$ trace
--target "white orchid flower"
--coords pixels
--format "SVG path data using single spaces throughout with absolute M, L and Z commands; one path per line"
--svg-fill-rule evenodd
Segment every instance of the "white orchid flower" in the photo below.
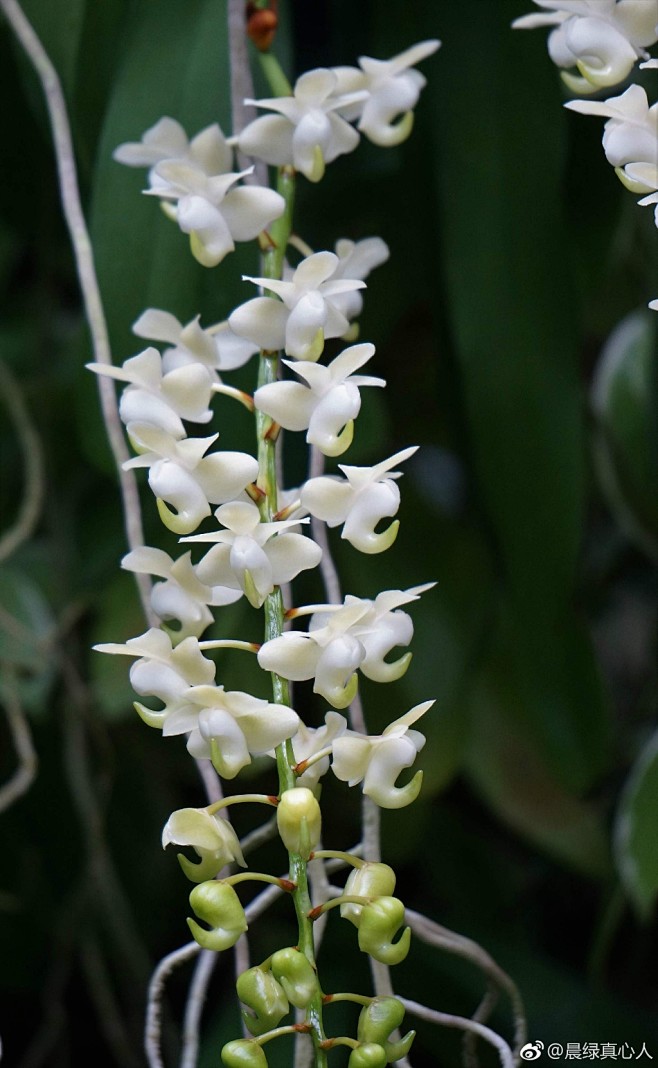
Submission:
M 247 104 L 279 113 L 259 117 L 244 128 L 238 139 L 239 150 L 249 156 L 261 159 L 272 165 L 292 165 L 313 183 L 323 178 L 326 163 L 355 149 L 359 141 L 359 134 L 336 112 L 366 97 L 360 92 L 336 95 L 337 78 L 331 70 L 320 68 L 305 73 L 296 82 L 292 96 L 246 101 Z
M 192 847 L 201 859 L 198 863 L 191 862 L 179 854 L 179 860 L 186 875 L 194 881 L 199 882 L 214 878 L 221 869 L 232 862 L 236 862 L 244 868 L 246 864 L 239 841 L 231 823 L 219 814 L 211 814 L 205 809 L 186 808 L 172 812 L 161 833 L 163 850 L 170 844 Z
M 436 52 L 440 46 L 440 41 L 432 39 L 417 44 L 388 60 L 380 60 L 365 56 L 358 59 L 360 69 L 352 67 L 332 68 L 337 77 L 337 91 L 365 91 L 365 97 L 362 104 L 353 105 L 343 112 L 347 118 L 358 119 L 358 127 L 376 146 L 387 147 L 398 145 L 410 135 L 413 125 L 413 110 L 426 83 L 425 77 L 417 71 L 410 68 Z
M 349 330 L 349 322 L 341 307 L 340 301 L 346 295 L 366 286 L 360 278 L 346 278 L 341 272 L 339 256 L 327 251 L 312 254 L 301 261 L 288 281 L 245 276 L 244 279 L 269 290 L 281 299 L 257 297 L 239 306 L 229 317 L 229 325 L 236 334 L 247 339 L 267 351 L 285 350 L 287 354 L 301 360 L 316 362 L 323 350 L 325 339 L 343 336 Z
M 163 735 L 189 734 L 187 748 L 196 759 L 211 758 L 219 774 L 228 779 L 234 778 L 242 768 L 251 763 L 251 757 L 265 755 L 297 732 L 299 719 L 292 708 L 257 698 L 240 691 L 225 691 L 223 686 L 200 685 L 192 688 L 187 692 L 188 703 L 180 708 L 176 715 L 168 717 L 164 726 Z
M 227 173 L 233 169 L 233 154 L 218 124 L 213 124 L 205 128 L 190 141 L 182 125 L 172 118 L 164 117 L 144 133 L 140 141 L 123 143 L 114 150 L 113 157 L 117 162 L 134 167 L 152 167 L 161 162 L 172 159 L 184 160 L 209 176 Z
M 233 603 L 241 597 L 241 591 L 219 586 L 210 589 L 199 580 L 189 551 L 174 561 L 165 551 L 155 548 L 143 546 L 128 553 L 120 562 L 123 568 L 132 572 L 160 577 L 165 581 L 155 583 L 151 592 L 151 606 L 163 622 L 174 619 L 180 623 L 180 631 L 175 634 L 177 641 L 192 634 L 198 638 L 212 622 L 214 617 L 207 605 L 225 605 Z
M 292 581 L 301 571 L 317 566 L 322 556 L 322 550 L 314 541 L 289 529 L 298 525 L 301 520 L 291 520 L 265 523 L 261 522 L 259 508 L 250 501 L 226 503 L 215 511 L 216 519 L 227 529 L 184 539 L 191 542 L 215 543 L 196 568 L 197 577 L 208 586 L 232 588 L 243 592 L 254 607 L 260 608 L 275 586 Z
M 164 350 L 162 357 L 163 368 L 166 372 L 191 364 L 202 364 L 209 372 L 214 383 L 219 381 L 218 371 L 230 371 L 242 366 L 258 351 L 258 347 L 234 334 L 226 322 L 204 329 L 200 325 L 198 316 L 183 326 L 175 316 L 166 311 L 149 308 L 134 323 L 132 329 L 137 336 L 166 343 L 170 346 Z
M 151 173 L 151 188 L 145 192 L 163 200 L 177 202 L 171 213 L 184 233 L 189 234 L 192 254 L 205 267 L 217 266 L 234 247 L 236 241 L 252 240 L 285 210 L 285 202 L 282 196 L 269 188 L 252 185 L 233 188 L 239 180 L 252 172 L 253 167 L 243 172 L 214 175 L 209 176 L 197 167 L 183 160 L 169 160 L 156 164 Z
M 168 634 L 156 628 L 151 628 L 145 634 L 129 640 L 124 644 L 106 643 L 93 646 L 96 651 L 139 658 L 130 669 L 130 679 L 133 689 L 141 696 L 151 696 L 163 701 L 163 710 L 156 711 L 135 702 L 135 707 L 143 720 L 150 726 L 163 729 L 169 716 L 187 708 L 189 704 L 188 693 L 191 687 L 211 683 L 215 673 L 215 664 L 203 656 L 195 637 L 188 637 L 174 647 Z
M 631 85 L 622 95 L 603 101 L 578 100 L 567 103 L 565 107 L 578 112 L 607 118 L 603 136 L 603 145 L 606 156 L 624 185 L 635 194 L 644 194 L 641 205 L 658 203 L 658 103 L 650 107 L 645 90 L 638 85 Z
M 657 41 L 655 5 L 644 0 L 533 0 L 545 13 L 534 13 L 515 20 L 511 25 L 515 28 L 529 29 L 541 26 L 554 26 L 548 40 L 549 54 L 557 66 L 564 68 L 563 79 L 573 92 L 588 93 L 617 84 L 625 79 L 639 58 L 648 59 L 645 48 Z M 578 68 L 580 77 L 569 73 L 569 68 Z
M 330 754 L 323 756 L 318 760 L 313 759 L 318 754 L 332 746 L 335 739 L 343 734 L 347 728 L 347 720 L 336 711 L 330 710 L 326 713 L 324 725 L 318 728 L 307 727 L 300 719 L 298 731 L 291 740 L 296 761 L 300 764 L 306 761 L 313 760 L 312 764 L 297 779 L 297 785 L 305 787 L 316 792 L 319 781 L 329 769 Z
M 385 382 L 382 378 L 352 374 L 371 358 L 375 350 L 373 345 L 365 343 L 348 347 L 327 366 L 310 363 L 284 361 L 306 384 L 286 381 L 270 383 L 259 388 L 254 395 L 254 405 L 286 429 L 298 431 L 307 430 L 306 441 L 317 446 L 324 455 L 339 456 L 349 447 L 353 438 L 353 422 L 360 410 L 361 402 L 359 388 L 363 386 L 384 386 Z
M 389 248 L 380 237 L 369 237 L 356 242 L 345 238 L 336 242 L 335 251 L 339 261 L 333 275 L 334 280 L 346 278 L 351 279 L 364 280 L 368 278 L 372 270 L 386 262 L 390 255 Z M 363 295 L 356 289 L 340 294 L 336 294 L 332 302 L 350 323 L 361 315 L 363 307 Z
M 374 529 L 383 518 L 396 516 L 399 507 L 400 493 L 395 480 L 401 476 L 401 472 L 392 470 L 399 463 L 403 462 L 416 452 L 418 447 L 414 446 L 401 451 L 374 467 L 355 467 L 338 464 L 345 476 L 344 480 L 336 476 L 322 476 L 308 480 L 302 488 L 300 500 L 303 508 L 332 528 L 343 524 L 342 537 L 362 552 L 372 554 L 381 552 L 393 545 L 400 523 L 396 520 L 384 531 L 377 533 Z
M 216 434 L 207 438 L 177 441 L 160 429 L 131 423 L 127 429 L 134 447 L 141 453 L 125 463 L 124 468 L 149 467 L 149 484 L 156 497 L 160 516 L 165 526 L 179 534 L 190 534 L 211 512 L 210 504 L 220 504 L 232 500 L 258 477 L 258 463 L 255 458 L 240 452 L 225 451 L 204 455 L 217 438 Z M 176 509 L 175 514 L 168 505 Z
M 397 787 L 395 783 L 401 771 L 411 766 L 425 743 L 425 738 L 420 732 L 408 729 L 436 703 L 432 699 L 416 706 L 388 726 L 380 736 L 366 736 L 350 731 L 334 740 L 332 770 L 341 781 L 347 781 L 351 787 L 363 781 L 363 792 L 382 808 L 396 809 L 412 803 L 417 798 L 422 782 L 422 771 L 418 771 L 404 787 Z
M 212 392 L 213 380 L 209 371 L 198 362 L 164 372 L 162 358 L 157 350 L 151 347 L 124 362 L 122 367 L 97 363 L 87 364 L 87 368 L 98 373 L 129 384 L 122 394 L 119 406 L 119 414 L 124 424 L 137 423 L 157 427 L 175 439 L 184 438 L 186 433 L 182 419 L 205 424 L 212 418 L 209 402 Z

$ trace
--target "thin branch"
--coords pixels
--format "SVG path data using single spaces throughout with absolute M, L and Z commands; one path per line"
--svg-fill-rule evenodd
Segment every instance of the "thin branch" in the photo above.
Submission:
M 240 844 L 242 851 L 245 856 L 263 844 L 269 841 L 277 835 L 277 828 L 276 815 L 259 827 L 256 828 L 247 834 L 240 840 Z
M 200 1022 L 203 1009 L 206 999 L 208 987 L 218 960 L 218 954 L 211 950 L 203 950 L 197 960 L 185 1007 L 180 1068 L 196 1068 L 199 1046 Z
M 23 457 L 25 476 L 25 489 L 19 510 L 13 525 L 0 537 L 0 561 L 7 559 L 16 549 L 30 537 L 36 525 L 42 508 L 44 493 L 44 464 L 41 443 L 17 382 L 7 366 L 0 361 L 0 394 L 7 408 L 11 420 L 15 428 Z
M 486 991 L 471 1018 L 477 1022 L 485 1024 L 490 1017 L 499 1001 L 500 994 L 498 989 L 489 979 Z M 464 1068 L 479 1068 L 479 1062 L 477 1054 L 477 1035 L 472 1032 L 466 1032 L 463 1037 L 462 1044 Z
M 527 1040 L 527 1023 L 524 1006 L 519 990 L 511 978 L 479 944 L 440 925 L 420 913 L 407 909 L 404 917 L 415 935 L 428 944 L 458 956 L 476 965 L 494 985 L 508 996 L 511 1005 L 514 1023 L 514 1055 L 517 1059 L 519 1050 Z
M 107 327 L 94 263 L 92 247 L 81 204 L 71 132 L 64 95 L 59 77 L 42 44 L 16 0 L 0 0 L 0 6 L 40 79 L 50 117 L 63 211 L 70 237 L 96 362 L 103 364 L 112 364 Z M 143 532 L 137 484 L 132 470 L 124 470 L 122 466 L 129 456 L 122 429 L 113 383 L 102 374 L 98 379 L 101 410 L 118 473 L 122 498 L 127 541 L 131 550 L 143 545 Z M 151 625 L 158 625 L 150 603 L 151 581 L 149 575 L 135 575 L 144 612 Z
M 21 704 L 17 682 L 13 668 L 6 661 L 1 664 L 5 681 L 5 689 L 4 700 L 9 728 L 18 760 L 18 767 L 10 779 L 0 789 L 0 813 L 8 808 L 29 789 L 36 776 L 38 760 L 33 744 L 29 724 Z
M 474 1033 L 498 1050 L 502 1068 L 514 1068 L 514 1059 L 512 1051 L 508 1045 L 496 1032 L 474 1020 L 438 1011 L 398 995 L 395 995 L 408 1012 L 420 1018 L 442 1027 L 458 1029 L 467 1032 Z
M 246 0 L 228 0 L 228 8 L 227 12 L 230 76 L 232 135 L 236 137 L 254 116 L 255 110 L 244 101 L 254 97 L 254 87 L 249 63 L 246 28 Z M 254 161 L 254 171 L 252 175 L 248 175 L 245 180 L 255 182 L 264 186 L 268 184 L 267 167 L 262 161 Z M 238 168 L 242 171 L 250 167 L 252 161 L 237 151 Z

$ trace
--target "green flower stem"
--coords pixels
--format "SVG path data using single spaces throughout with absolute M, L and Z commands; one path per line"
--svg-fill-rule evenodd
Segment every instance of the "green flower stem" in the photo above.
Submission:
M 283 880 L 278 877 L 265 873 L 246 871 L 248 872 L 240 872 L 221 880 L 222 883 L 233 886 L 242 882 L 251 881 L 256 881 L 263 882 L 278 886 L 283 889 L 287 889 L 291 884 L 287 880 Z
M 206 807 L 208 814 L 213 815 L 223 808 L 233 804 L 248 803 L 259 803 L 266 804 L 273 807 L 277 806 L 277 799 L 269 795 L 253 793 L 254 794 L 241 794 L 222 799 Z
M 332 850 L 319 850 L 313 852 L 312 859 L 338 859 L 355 868 L 362 868 L 366 862 L 361 858 L 348 852 Z
M 375 998 L 370 996 L 357 994 L 349 992 L 340 992 L 330 995 L 325 995 L 324 1002 L 328 1004 L 336 1002 L 349 1002 L 358 1004 L 364 1007 L 369 1006 Z
M 274 222 L 263 243 L 263 276 L 272 279 L 282 278 L 285 253 L 292 228 L 292 218 L 295 184 L 295 173 L 292 167 L 281 167 L 278 174 L 277 188 L 287 204 L 283 215 Z M 274 423 L 265 413 L 256 410 L 259 473 L 257 484 L 262 493 L 259 505 L 262 522 L 272 522 L 278 511 L 278 488 L 277 484 Z M 295 886 L 292 894 L 298 925 L 298 947 L 316 970 L 313 928 L 308 915 L 312 907 L 309 891 L 306 860 L 299 854 L 290 852 L 289 857 L 289 878 Z M 320 987 L 307 1009 L 307 1019 L 315 1050 L 314 1068 L 327 1068 L 326 1052 L 320 1047 L 325 1040 L 322 1018 L 322 993 Z M 283 633 L 284 611 L 281 589 L 277 587 L 264 601 L 265 628 L 264 641 L 279 637 Z M 294 769 L 296 762 L 291 741 L 286 739 L 276 750 L 280 794 L 296 786 Z M 257 387 L 277 381 L 279 354 L 265 351 L 260 356 Z M 275 673 L 271 673 L 273 698 L 276 703 L 291 706 L 288 681 Z M 261 54 L 261 61 L 269 57 Z
M 341 895 L 311 909 L 308 917 L 313 921 L 317 919 L 322 915 L 330 910 L 343 904 L 348 904 L 367 905 L 372 903 L 373 898 L 360 895 Z
M 275 55 L 271 52 L 259 52 L 259 60 L 264 74 L 272 91 L 273 95 L 278 96 L 292 96 L 292 88 Z

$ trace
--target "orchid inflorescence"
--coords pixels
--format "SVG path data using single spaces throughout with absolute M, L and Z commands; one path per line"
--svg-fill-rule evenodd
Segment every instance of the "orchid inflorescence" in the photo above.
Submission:
M 562 78 L 569 89 L 579 94 L 593 94 L 624 82 L 638 62 L 640 69 L 656 69 L 658 58 L 652 58 L 646 49 L 658 42 L 658 3 L 654 0 L 533 0 L 542 10 L 517 19 L 512 25 L 516 28 L 553 27 L 548 39 L 548 49 L 552 59 L 562 70 Z M 606 157 L 625 187 L 641 197 L 640 206 L 655 205 L 655 223 L 658 228 L 658 102 L 650 106 L 645 89 L 641 85 L 631 84 L 623 93 L 604 100 L 571 100 L 564 105 L 571 110 L 608 119 L 604 127 L 603 144 Z M 650 302 L 649 307 L 658 312 L 658 299 Z
M 317 184 L 331 162 L 357 148 L 361 134 L 379 146 L 397 145 L 409 135 L 424 78 L 413 66 L 436 51 L 440 42 L 430 39 L 385 62 L 363 56 L 358 66 L 308 71 L 291 88 L 266 45 L 273 98 L 245 102 L 264 112 L 228 139 L 216 123 L 190 139 L 177 120 L 162 117 L 137 142 L 120 145 L 114 157 L 124 165 L 149 168 L 147 194 L 158 198 L 166 215 L 188 236 L 193 256 L 207 268 L 220 264 L 239 242 L 259 240 L 261 272 L 244 280 L 260 289 L 220 323 L 202 327 L 197 316 L 185 325 L 161 308 L 144 311 L 132 328 L 137 336 L 154 343 L 116 368 L 91 363 L 91 369 L 125 383 L 118 410 L 136 455 L 126 466 L 146 469 L 162 523 L 180 537 L 184 550 L 175 560 L 162 549 L 142 546 L 123 558 L 125 569 L 155 577 L 150 605 L 160 624 L 122 644 L 100 644 L 99 651 L 132 657 L 130 676 L 140 717 L 165 735 L 184 735 L 192 757 L 209 762 L 223 779 L 232 780 L 257 757 L 275 759 L 279 784 L 272 795 L 244 794 L 170 814 L 162 835 L 163 845 L 190 847 L 198 859 L 179 856 L 183 870 L 192 882 L 190 930 L 201 947 L 218 951 L 233 947 L 248 927 L 235 885 L 246 879 L 269 881 L 293 896 L 299 929 L 297 941 L 237 978 L 246 1035 L 223 1047 L 224 1065 L 266 1066 L 265 1044 L 285 1034 L 308 1034 L 317 1066 L 325 1065 L 328 1049 L 348 1047 L 350 1068 L 385 1065 L 406 1056 L 414 1036 L 396 1037 L 404 1010 L 395 997 L 324 994 L 317 974 L 313 922 L 334 906 L 357 928 L 359 948 L 385 966 L 406 958 L 410 939 L 403 903 L 393 895 L 396 875 L 376 858 L 334 854 L 353 869 L 341 896 L 310 903 L 307 873 L 309 860 L 323 861 L 320 780 L 330 769 L 339 781 L 361 786 L 367 801 L 391 810 L 413 803 L 421 788 L 422 770 L 398 786 L 399 774 L 412 766 L 426 739 L 414 726 L 434 703 L 430 699 L 402 714 L 378 735 L 367 735 L 348 711 L 357 697 L 359 672 L 377 683 L 393 682 L 406 672 L 412 654 L 391 655 L 410 644 L 414 626 L 407 610 L 431 585 L 286 608 L 282 591 L 301 573 L 327 564 L 326 551 L 309 536 L 310 523 L 325 522 L 361 553 L 376 554 L 388 550 L 397 537 L 400 468 L 417 447 L 409 447 L 369 467 L 338 465 L 341 474 L 324 474 L 318 459 L 344 456 L 353 439 L 363 388 L 385 386 L 384 379 L 364 372 L 375 354 L 374 344 L 356 341 L 366 279 L 390 254 L 382 239 L 338 240 L 333 251 L 306 251 L 296 265 L 285 257 L 303 244 L 292 232 L 292 201 L 296 174 Z M 276 827 L 290 858 L 288 879 L 247 871 L 230 875 L 230 865 L 247 866 L 240 843 L 225 813 L 229 804 L 260 803 L 276 810 Z M 257 455 L 217 448 L 217 434 L 192 436 L 189 424 L 208 425 L 217 395 L 233 398 L 255 415 Z M 246 650 L 273 679 L 272 701 L 226 688 L 216 678 L 214 649 Z M 242 598 L 264 613 L 265 640 L 202 640 L 217 610 Z M 282 429 L 303 434 L 314 455 L 314 476 L 294 491 L 279 485 L 275 452 Z M 322 1009 L 335 998 L 362 1005 L 356 1038 L 325 1035 Z M 305 725 L 292 705 L 289 684 L 307 679 L 329 708 L 320 727 Z M 276 190 L 256 182 L 254 168 L 234 169 L 234 151 L 277 169 Z M 250 395 L 223 380 L 259 353 L 256 387 Z M 331 359 L 325 359 L 325 343 L 332 338 L 350 343 Z M 309 619 L 306 629 L 287 629 L 291 621 Z M 294 1007 L 295 1023 L 281 1024 Z

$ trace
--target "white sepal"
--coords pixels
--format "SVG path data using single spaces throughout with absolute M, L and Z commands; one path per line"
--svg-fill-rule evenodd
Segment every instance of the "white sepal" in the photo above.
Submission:
M 224 866 L 236 861 L 242 868 L 247 866 L 236 834 L 230 823 L 220 815 L 210 815 L 206 809 L 186 808 L 172 812 L 163 829 L 162 836 L 162 845 L 164 849 L 170 844 L 193 847 L 202 860 L 213 858 L 218 873 Z

